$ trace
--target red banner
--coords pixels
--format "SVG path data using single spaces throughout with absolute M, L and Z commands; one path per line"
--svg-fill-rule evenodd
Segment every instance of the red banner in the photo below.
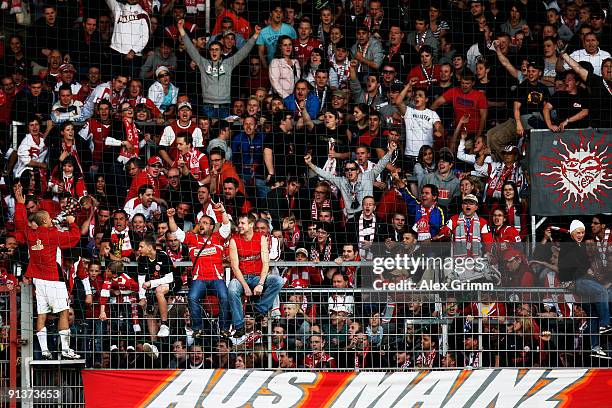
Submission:
M 212 407 L 216 408 L 237 407 L 332 407 L 336 408 L 352 406 L 365 407 L 411 407 L 415 405 L 430 407 L 486 407 L 490 406 L 552 408 L 557 407 L 612 407 L 612 369 L 482 369 L 472 371 L 450 370 L 443 371 L 379 372 L 280 372 L 256 370 L 83 370 L 86 407 Z

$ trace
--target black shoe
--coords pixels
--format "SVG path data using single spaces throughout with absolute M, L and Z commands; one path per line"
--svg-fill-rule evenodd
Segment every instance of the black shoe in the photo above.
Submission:
M 220 333 L 219 333 L 221 337 L 226 338 L 232 337 L 231 336 L 231 334 L 229 330 L 220 330 Z
M 607 334 L 612 332 L 612 325 L 606 325 L 599 328 L 599 333 L 600 335 Z
M 245 331 L 244 327 L 243 326 L 242 328 L 236 329 L 232 337 L 235 338 L 240 338 L 244 336 L 246 332 Z
M 193 338 L 201 338 L 205 336 L 205 334 L 203 330 L 195 330 L 192 335 Z

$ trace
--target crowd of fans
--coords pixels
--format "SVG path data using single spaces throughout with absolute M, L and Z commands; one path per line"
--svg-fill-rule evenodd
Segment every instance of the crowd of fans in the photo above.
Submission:
M 28 257 L 45 246 L 33 238 L 48 230 L 56 237 L 58 275 L 41 279 L 66 283 L 71 309 L 42 298 L 42 286 L 37 286 L 39 358 L 53 358 L 55 337 L 46 335 L 58 330 L 63 358 L 85 357 L 90 367 L 306 367 L 310 368 L 558 366 L 585 366 L 609 360 L 612 236 L 607 214 L 579 220 L 559 219 L 537 235 L 538 243 L 529 257 L 524 244 L 533 231 L 528 223 L 530 186 L 527 150 L 531 129 L 612 128 L 612 57 L 604 48 L 612 45 L 608 4 L 586 1 L 447 1 L 375 0 L 268 2 L 216 0 L 210 22 L 201 0 L 109 0 L 105 2 L 61 1 L 39 7 L 15 0 L 2 2 L 5 41 L 0 51 L 0 148 L 3 158 L 1 284 L 17 290 L 19 280 L 40 279 L 46 272 L 31 275 Z M 409 294 L 367 296 L 350 290 L 362 286 L 365 270 L 356 263 L 371 260 L 380 249 L 386 254 L 445 254 L 452 246 L 452 257 L 486 258 L 486 271 L 472 271 L 479 280 L 507 287 L 559 287 L 571 284 L 577 295 L 550 295 L 528 304 L 522 296 L 480 299 L 415 297 Z M 414 277 L 396 269 L 385 280 L 433 280 L 432 270 L 420 270 Z M 268 261 L 310 261 L 310 266 L 276 267 Z M 312 294 L 290 289 L 313 287 L 330 289 Z M 570 241 L 566 251 L 558 242 Z

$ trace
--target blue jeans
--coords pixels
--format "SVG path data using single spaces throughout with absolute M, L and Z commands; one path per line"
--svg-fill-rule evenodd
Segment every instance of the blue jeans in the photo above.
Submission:
M 280 276 L 272 275 L 268 275 L 265 281 L 263 291 L 258 301 L 254 304 L 254 308 L 257 313 L 265 314 L 271 309 L 274 300 L 280 291 L 283 285 L 283 281 Z M 230 283 L 228 288 L 230 305 L 232 316 L 232 324 L 236 330 L 241 329 L 244 324 L 244 316 L 241 297 L 244 292 L 242 285 L 235 277 Z M 255 275 L 244 275 L 245 280 L 252 291 L 258 285 L 260 277 Z
M 206 104 L 206 103 L 202 105 L 202 111 L 205 116 L 211 119 L 224 119 L 230 116 L 230 104 L 219 104 L 221 105 Z
M 230 307 L 228 299 L 228 292 L 224 280 L 193 280 L 190 287 L 188 297 L 189 306 L 193 330 L 201 330 L 203 326 L 201 308 L 199 301 L 206 295 L 209 290 L 214 291 L 219 303 L 219 325 L 222 330 L 228 330 L 230 325 L 229 312 L 230 314 Z
M 598 346 L 600 342 L 598 331 L 599 326 L 610 325 L 610 317 L 609 302 L 612 297 L 612 292 L 593 279 L 587 278 L 578 278 L 576 281 L 576 292 L 580 295 L 586 298 L 584 301 L 594 304 L 599 322 L 595 319 L 590 319 L 589 327 L 591 334 L 591 347 Z
M 257 200 L 265 200 L 268 194 L 272 189 L 266 184 L 266 180 L 262 178 L 248 174 L 242 174 L 241 177 L 246 185 L 247 189 L 253 189 L 253 183 L 254 185 L 254 193 L 256 194 L 251 193 L 251 196 L 255 196 Z

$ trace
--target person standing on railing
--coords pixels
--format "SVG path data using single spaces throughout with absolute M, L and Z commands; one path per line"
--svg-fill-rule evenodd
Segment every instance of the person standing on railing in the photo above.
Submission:
M 230 306 L 227 288 L 224 281 L 223 254 L 223 244 L 230 234 L 231 230 L 229 217 L 222 203 L 217 203 L 212 205 L 214 212 L 222 214 L 222 224 L 218 231 L 214 232 L 215 221 L 210 215 L 202 215 L 199 220 L 199 229 L 197 234 L 193 232 L 185 232 L 179 228 L 174 217 L 176 212 L 174 208 L 167 209 L 169 231 L 175 234 L 176 238 L 188 246 L 192 265 L 193 278 L 188 295 L 189 305 L 192 321 L 193 337 L 198 338 L 204 335 L 200 300 L 205 297 L 209 290 L 214 291 L 219 302 L 219 324 L 222 335 L 229 336 L 230 320 Z
M 254 305 L 257 320 L 266 315 L 272 306 L 274 300 L 283 286 L 283 279 L 277 275 L 269 275 L 269 250 L 267 237 L 263 234 L 254 232 L 255 218 L 251 215 L 241 215 L 238 219 L 238 233 L 233 236 L 230 242 L 230 259 L 231 267 L 234 277 L 228 287 L 233 326 L 235 330 L 234 337 L 239 338 L 245 334 L 243 305 L 241 298 L 243 294 L 247 297 L 258 296 L 259 300 Z
M 78 359 L 81 357 L 70 348 L 70 334 L 68 318 L 68 293 L 63 274 L 57 261 L 58 249 L 66 249 L 74 247 L 79 243 L 81 234 L 73 215 L 67 215 L 66 220 L 69 225 L 69 231 L 60 231 L 53 225 L 48 212 L 44 211 L 37 212 L 27 217 L 25 205 L 25 197 L 21 186 L 17 186 L 15 190 L 16 208 L 15 218 L 25 222 L 26 217 L 29 225 L 24 230 L 30 254 L 26 277 L 32 278 L 36 289 L 37 311 L 36 333 L 42 353 L 43 360 L 51 360 L 53 356 L 47 347 L 47 330 L 45 326 L 48 313 L 59 313 L 58 327 L 62 348 L 61 357 L 68 359 Z

